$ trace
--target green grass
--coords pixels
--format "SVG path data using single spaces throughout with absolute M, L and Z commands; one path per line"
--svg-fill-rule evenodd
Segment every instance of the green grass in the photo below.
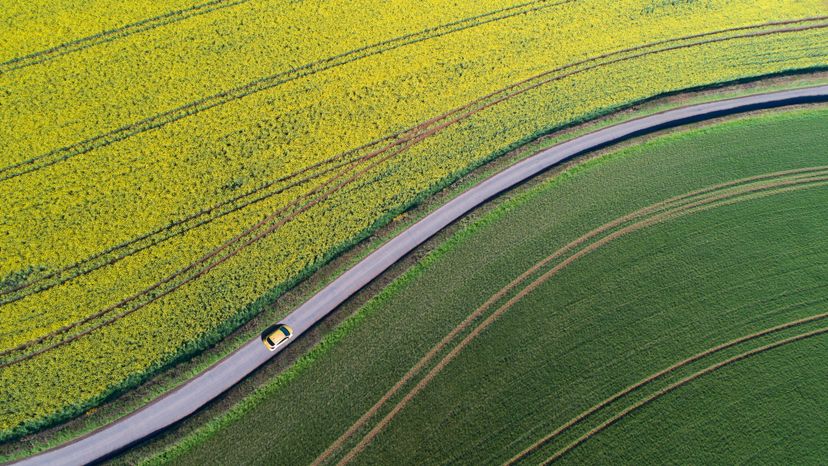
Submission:
M 768 212 L 765 202 L 726 208 L 698 218 L 687 218 L 617 242 L 577 262 L 513 308 L 457 358 L 378 439 L 375 447 L 366 451 L 364 460 L 399 461 L 422 455 L 422 445 L 430 445 L 425 457 L 428 462 L 448 458 L 470 462 L 495 458 L 505 461 L 515 453 L 513 441 L 524 447 L 608 396 L 672 363 L 730 339 L 820 311 L 820 304 L 795 305 L 825 298 L 824 283 L 817 278 L 828 273 L 826 247 L 809 249 L 808 245 L 819 244 L 819 225 L 828 221 L 828 215 L 817 215 L 817 209 L 796 209 L 801 203 L 816 206 L 828 199 L 828 189 L 821 192 L 793 195 L 777 208 L 789 210 L 790 215 L 776 214 L 759 228 L 749 220 Z M 809 217 L 810 222 L 795 222 L 799 216 Z M 798 223 L 794 232 L 788 230 L 789 223 Z M 761 235 L 764 241 L 751 241 Z
M 733 464 L 740 463 L 791 464 L 824 464 L 828 451 L 825 435 L 828 430 L 828 396 L 828 379 L 825 367 L 825 356 L 828 352 L 828 338 L 822 337 L 800 342 L 755 356 L 753 360 L 721 370 L 715 376 L 701 379 L 658 401 L 626 422 L 608 430 L 567 457 L 572 464 L 599 461 L 604 464 L 633 464 L 648 460 L 664 464 Z
M 469 346 L 390 425 L 357 460 L 361 462 L 502 462 L 572 417 L 624 387 L 676 361 L 730 339 L 792 319 L 824 311 L 828 250 L 825 238 L 827 187 L 744 202 L 677 219 L 618 239 L 572 265 L 516 305 Z M 527 268 L 573 238 L 620 215 L 671 196 L 736 178 L 800 167 L 828 164 L 824 135 L 828 129 L 828 111 L 822 109 L 765 115 L 662 137 L 583 164 L 505 204 L 447 242 L 369 304 L 326 344 L 309 356 L 309 363 L 248 399 L 243 407 L 160 457 L 182 463 L 308 463 L 342 433 L 426 352 L 479 304 Z M 625 406 L 623 402 L 538 452 L 537 461 Z M 635 421 L 637 412 L 607 430 L 608 435 Z M 642 437 L 632 436 L 627 450 L 635 455 Z M 565 458 L 589 454 L 592 440 Z M 646 414 L 680 392 L 675 392 L 640 412 Z M 636 394 L 644 397 L 675 378 Z M 716 399 L 706 399 L 704 409 L 716 409 Z M 736 363 L 750 367 L 765 356 Z M 734 351 L 711 359 L 709 363 L 738 353 Z M 704 368 L 701 363 L 676 377 Z

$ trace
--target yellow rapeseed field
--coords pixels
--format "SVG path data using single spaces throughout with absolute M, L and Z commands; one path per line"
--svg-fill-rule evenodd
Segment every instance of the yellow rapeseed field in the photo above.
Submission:
M 285 287 L 426 193 L 441 187 L 465 171 L 537 135 L 652 96 L 698 86 L 828 65 L 828 7 L 823 0 L 709 0 L 387 1 L 302 1 L 272 0 L 127 2 L 58 0 L 16 4 L 0 13 L 0 200 L 0 394 L 0 438 L 9 438 L 81 412 L 113 392 L 129 387 L 176 358 L 191 354 L 235 328 Z

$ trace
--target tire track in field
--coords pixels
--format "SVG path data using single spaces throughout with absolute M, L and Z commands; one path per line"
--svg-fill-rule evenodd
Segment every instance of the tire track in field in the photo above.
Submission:
M 484 312 L 514 289 L 552 261 L 560 257 L 567 252 L 587 242 L 598 235 L 644 215 L 660 211 L 676 203 L 701 195 L 727 188 L 737 187 L 747 183 L 777 178 L 791 175 L 810 176 L 816 172 L 828 172 L 828 165 L 781 171 L 744 178 L 707 187 L 670 198 L 627 214 L 601 226 L 577 238 L 537 263 L 510 282 L 487 300 L 448 334 L 430 350 L 390 389 L 365 413 L 338 438 L 311 464 L 317 466 L 323 463 L 338 450 L 359 430 L 405 385 L 412 379 L 459 334 L 481 316 Z
M 162 127 L 185 118 L 259 92 L 271 89 L 280 85 L 361 59 L 373 56 L 409 45 L 447 35 L 456 32 L 524 14 L 528 14 L 548 8 L 574 2 L 578 0 L 560 0 L 554 3 L 550 0 L 533 0 L 535 1 L 452 22 L 355 49 L 330 57 L 303 65 L 293 69 L 257 79 L 246 84 L 211 95 L 138 121 L 76 143 L 56 149 L 44 154 L 0 168 L 0 182 L 14 178 L 115 143 L 144 132 Z
M 75 340 L 123 317 L 151 303 L 203 275 L 240 252 L 245 248 L 261 239 L 349 184 L 357 180 L 363 175 L 380 164 L 404 151 L 411 145 L 427 137 L 430 134 L 423 134 L 398 146 L 396 151 L 385 155 L 340 183 L 325 191 L 320 195 L 294 211 L 289 208 L 297 207 L 303 198 L 308 198 L 328 187 L 330 182 L 315 188 L 305 197 L 296 199 L 238 235 L 225 242 L 197 261 L 188 265 L 174 274 L 127 298 L 92 315 L 11 349 L 3 351 L 0 355 L 6 355 L 38 344 L 55 337 L 81 325 L 92 321 L 142 298 L 147 298 L 135 306 L 107 320 L 70 337 L 20 357 L 0 362 L 0 368 L 15 364 L 57 347 Z M 208 265 L 183 278 L 181 282 L 172 281 L 204 264 Z M 171 288 L 161 290 L 156 294 L 151 293 L 167 283 L 173 283 Z M 245 241 L 235 249 L 230 249 L 224 257 L 219 254 L 241 241 Z M 385 149 L 371 153 L 370 158 L 385 154 Z M 341 172 L 329 181 L 334 181 L 348 174 L 348 172 Z M 244 239 L 266 225 L 265 230 L 246 240 Z M 287 217 L 281 218 L 282 213 L 291 211 Z M 356 166 L 370 159 L 357 161 Z
M 511 95 L 501 97 L 428 130 L 411 139 L 398 140 L 387 146 L 366 156 L 358 164 L 375 157 L 390 148 L 401 147 L 398 151 L 382 158 L 350 179 L 345 183 L 325 192 L 324 197 L 315 199 L 261 234 L 254 237 L 252 241 L 244 243 L 241 247 L 231 251 L 216 263 L 205 267 L 180 283 L 151 296 L 144 302 L 73 336 L 22 356 L 0 362 L 0 368 L 21 362 L 49 350 L 75 340 L 117 320 L 168 294 L 211 270 L 216 266 L 239 253 L 242 249 L 265 236 L 356 179 L 357 177 L 429 136 L 470 116 L 543 84 L 580 72 L 597 67 L 602 65 L 594 65 L 585 69 L 572 72 L 537 83 L 532 83 L 530 87 L 516 91 Z M 71 323 L 40 337 L 28 341 L 13 348 L 0 352 L 0 356 L 23 350 L 43 342 L 49 338 L 60 335 L 112 312 L 152 293 L 157 289 L 189 271 L 209 261 L 240 239 L 235 237 L 200 259 L 148 288 L 81 320 Z M 630 57 L 613 60 L 609 64 L 663 51 L 689 47 L 727 40 L 764 35 L 828 27 L 828 25 L 817 25 L 752 33 L 737 36 L 711 39 L 691 44 L 683 44 L 660 50 L 650 51 Z M 266 222 L 296 206 L 300 200 L 306 199 L 320 191 L 329 183 L 326 183 L 274 213 L 244 232 L 241 236 L 246 236 Z M 332 181 L 345 174 L 340 173 Z M 737 29 L 752 28 L 748 26 Z
M 143 250 L 244 208 L 290 190 L 322 176 L 348 166 L 359 160 L 347 157 L 369 146 L 365 145 L 342 154 L 320 161 L 289 174 L 267 182 L 245 193 L 223 201 L 174 221 L 165 226 L 126 241 L 95 254 L 75 263 L 5 290 L 0 291 L 0 305 L 11 303 L 38 292 L 47 290 L 105 266 L 110 265 Z M 254 197 L 254 196 L 275 186 L 276 190 Z M 299 178 L 283 186 L 278 185 Z M 298 178 L 305 173 L 311 173 L 304 177 Z M 205 219 L 201 217 L 213 214 Z M 337 161 L 341 157 L 345 161 Z
M 649 404 L 661 397 L 701 377 L 717 370 L 755 355 L 792 343 L 828 333 L 828 327 L 818 329 L 791 337 L 745 352 L 708 367 L 678 381 L 662 389 L 632 405 L 588 432 L 581 437 L 557 452 L 541 464 L 547 465 L 556 461 L 576 447 L 582 444 L 610 426 L 618 422 L 628 415 Z
M 300 199 L 295 200 L 285 207 L 280 209 L 235 237 L 227 241 L 196 262 L 190 264 L 146 289 L 134 294 L 103 310 L 73 323 L 4 352 L 0 355 L 6 355 L 38 344 L 62 334 L 83 324 L 90 322 L 136 301 L 136 305 L 108 319 L 69 337 L 19 357 L 0 362 L 0 368 L 13 365 L 75 340 L 136 311 L 198 278 L 237 254 L 245 248 L 261 239 L 336 192 L 354 181 L 379 164 L 407 149 L 406 145 L 394 152 L 388 154 L 349 177 L 291 213 L 286 217 L 280 219 L 279 215 L 298 205 Z M 243 239 L 274 220 L 279 220 L 249 239 Z M 223 257 L 219 254 L 242 240 L 241 245 L 235 249 L 230 249 Z M 172 286 L 153 294 L 154 291 L 171 282 Z M 314 189 L 311 194 L 319 193 L 327 184 Z M 343 177 L 347 172 L 338 174 L 334 179 Z M 182 280 L 177 283 L 173 280 L 183 276 Z M 194 270 L 189 276 L 184 274 Z M 200 265 L 205 266 L 196 270 Z M 144 301 L 137 301 L 143 297 Z
M 822 176 L 770 182 L 760 186 L 748 186 L 743 189 L 721 193 L 713 191 L 697 200 L 688 199 L 692 192 L 677 198 L 692 201 L 658 213 L 670 199 L 620 218 L 639 217 L 638 212 L 657 212 L 652 216 L 626 226 L 609 234 L 579 250 L 527 285 L 479 324 L 433 367 L 343 458 L 338 464 L 346 464 L 367 447 L 370 443 L 416 395 L 420 392 L 473 340 L 497 319 L 519 301 L 573 262 L 612 241 L 635 231 L 687 215 L 756 198 L 814 187 L 826 186 L 828 177 Z M 522 281 L 532 275 L 528 270 L 488 300 L 449 334 L 455 337 L 488 309 Z M 618 219 L 598 228 L 575 240 L 541 261 L 546 265 L 555 258 L 560 258 L 573 245 L 583 244 L 600 231 L 609 231 L 608 225 L 623 225 Z M 426 356 L 432 359 L 440 350 L 434 350 L 425 355 L 404 378 L 393 387 L 380 401 L 386 401 L 407 382 L 430 361 L 425 361 Z M 350 427 L 346 433 L 355 433 L 382 407 L 379 402 L 358 421 L 362 425 Z M 442 349 L 450 342 L 447 337 L 437 345 Z M 313 464 L 319 464 L 328 459 L 330 454 L 325 457 L 319 457 Z M 340 447 L 347 439 L 337 440 Z M 540 268 L 533 265 L 532 271 L 537 272 Z M 709 187 L 698 191 L 709 191 Z
M 363 58 L 375 55 L 407 45 L 487 23 L 541 9 L 573 2 L 577 0 L 564 0 L 558 3 L 546 5 L 500 17 L 423 38 L 413 39 L 401 45 L 389 46 L 385 49 L 369 52 L 364 55 L 349 59 L 345 56 L 351 52 L 313 63 L 282 73 L 259 79 L 245 85 L 204 98 L 120 128 L 21 162 L 0 168 L 0 182 L 23 175 L 71 158 L 148 131 L 244 97 L 273 88 L 279 85 Z M 681 40 L 728 32 L 780 25 L 818 21 L 828 18 L 825 16 L 764 23 L 759 25 L 736 27 L 710 33 L 697 34 L 681 38 Z M 815 26 L 796 29 L 791 29 L 755 34 L 756 36 L 820 28 L 826 26 Z M 677 39 L 667 39 L 649 45 L 672 42 Z M 643 48 L 639 46 L 626 49 L 626 52 Z M 733 38 L 751 37 L 750 34 Z M 514 85 L 524 84 L 520 82 Z
M 316 163 L 287 176 L 266 183 L 242 195 L 226 200 L 126 242 L 120 244 L 66 267 L 0 292 L 0 306 L 16 301 L 34 293 L 47 290 L 77 277 L 91 272 L 200 226 L 280 193 L 330 172 L 330 169 L 324 169 L 286 187 L 235 205 L 239 201 L 247 197 L 251 197 L 281 182 L 334 162 L 338 159 L 385 142 L 392 141 L 384 150 L 403 144 L 431 125 L 440 122 L 464 110 L 480 106 L 475 112 L 465 114 L 464 118 L 456 119 L 441 129 L 458 122 L 480 111 L 547 83 L 601 66 L 662 51 L 656 50 L 560 75 L 554 73 L 606 58 L 671 43 L 732 32 L 778 25 L 823 20 L 828 16 L 732 28 L 659 41 L 607 53 L 558 67 L 513 84 L 483 96 L 465 105 L 454 109 L 417 125 Z M 704 41 L 676 47 L 702 45 L 710 42 Z M 335 168 L 347 166 L 351 162 L 340 162 Z M 205 215 L 213 215 L 204 220 L 198 219 Z M 494 102 L 486 103 L 490 98 L 497 98 Z M 786 29 L 772 32 L 790 32 Z M 712 41 L 733 39 L 728 37 Z M 530 85 L 524 89 L 519 88 L 523 85 Z M 533 82 L 541 78 L 546 78 L 539 82 Z M 35 286 L 44 281 L 48 283 Z M 745 35 L 734 38 L 749 37 Z M 1 356 L 7 352 L 0 352 Z
M 734 339 L 696 354 L 680 361 L 631 385 L 584 411 L 546 436 L 536 442 L 505 463 L 507 465 L 513 465 L 521 461 L 550 443 L 563 433 L 569 430 L 605 407 L 633 392 L 677 370 L 709 356 L 749 341 L 784 330 L 827 318 L 828 313 L 821 313 L 785 323 Z
M 0 75 L 6 73 L 42 63 L 62 56 L 133 35 L 178 22 L 193 17 L 209 13 L 218 10 L 246 3 L 251 0 L 213 0 L 177 10 L 170 11 L 154 17 L 148 18 L 77 39 L 69 41 L 53 47 L 10 59 L 0 63 Z

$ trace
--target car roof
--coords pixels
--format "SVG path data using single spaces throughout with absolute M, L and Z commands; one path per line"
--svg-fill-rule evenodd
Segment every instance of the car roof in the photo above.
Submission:
M 262 340 L 269 338 L 274 339 L 274 344 L 278 343 L 283 339 L 291 337 L 293 333 L 293 331 L 291 327 L 287 325 L 279 323 L 271 326 L 264 330 L 261 335 Z

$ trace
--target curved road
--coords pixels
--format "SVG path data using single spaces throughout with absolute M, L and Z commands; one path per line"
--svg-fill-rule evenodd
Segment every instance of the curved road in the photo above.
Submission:
M 296 338 L 400 259 L 442 229 L 494 196 L 517 185 L 566 159 L 635 136 L 666 128 L 749 110 L 828 100 L 828 85 L 809 88 L 756 95 L 684 107 L 625 122 L 590 133 L 542 151 L 496 174 L 460 195 L 393 238 L 346 272 L 281 321 L 293 327 Z M 231 387 L 277 354 L 284 346 L 270 353 L 257 337 L 177 389 L 159 398 L 138 411 L 77 440 L 21 461 L 20 465 L 71 465 L 88 463 L 105 458 L 183 419 Z

